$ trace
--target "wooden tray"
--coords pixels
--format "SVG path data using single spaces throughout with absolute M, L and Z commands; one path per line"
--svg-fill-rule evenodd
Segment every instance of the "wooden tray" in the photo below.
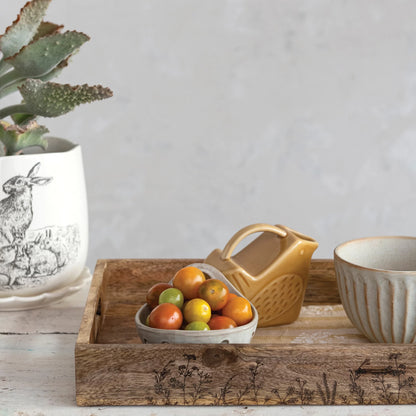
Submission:
M 258 329 L 250 345 L 141 344 L 135 328 L 134 315 L 144 301 L 147 290 L 154 283 L 169 280 L 178 269 L 190 263 L 201 261 L 197 259 L 149 260 L 99 260 L 95 270 L 75 349 L 76 388 L 77 404 L 82 406 L 101 405 L 256 405 L 409 404 L 416 403 L 416 345 L 371 344 L 353 327 L 343 311 L 338 294 L 332 260 L 316 260 L 312 262 L 307 292 L 300 317 L 294 324 Z

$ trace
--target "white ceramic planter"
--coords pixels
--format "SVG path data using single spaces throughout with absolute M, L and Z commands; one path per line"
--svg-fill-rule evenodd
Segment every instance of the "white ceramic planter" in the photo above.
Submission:
M 47 151 L 33 150 L 28 154 L 0 158 L 0 299 L 15 296 L 30 297 L 60 289 L 74 282 L 81 274 L 85 266 L 88 246 L 88 220 L 86 192 L 81 150 L 80 146 L 63 139 L 48 138 L 49 145 Z

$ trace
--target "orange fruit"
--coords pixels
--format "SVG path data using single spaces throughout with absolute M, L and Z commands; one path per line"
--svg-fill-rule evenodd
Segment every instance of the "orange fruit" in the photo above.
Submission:
M 238 297 L 239 296 L 234 293 L 229 293 L 228 300 L 229 301 L 234 298 Z
M 173 286 L 181 291 L 186 299 L 192 299 L 198 297 L 198 290 L 200 286 L 206 279 L 204 273 L 199 269 L 190 265 L 179 270 L 175 275 L 172 282 Z
M 153 328 L 166 329 L 178 329 L 181 327 L 183 320 L 183 316 L 181 310 L 175 305 L 171 303 L 163 303 L 160 304 L 152 310 L 149 316 L 149 326 Z
M 232 293 L 230 292 L 228 296 L 227 303 L 231 301 L 233 299 L 238 297 L 239 296 L 234 293 Z M 216 312 L 221 315 L 222 314 L 222 310 L 217 310 Z
M 210 306 L 212 311 L 217 311 L 223 308 L 226 304 L 228 300 L 229 291 L 226 285 L 221 281 L 217 279 L 208 279 L 199 286 L 198 293 L 199 297 L 205 300 Z
M 154 309 L 159 303 L 159 297 L 162 292 L 167 289 L 172 287 L 172 285 L 168 283 L 158 283 L 154 285 L 148 290 L 148 291 L 146 295 L 146 301 L 149 305 L 151 309 Z
M 213 315 L 208 323 L 208 327 L 209 326 L 211 330 L 215 330 L 224 329 L 234 328 L 238 325 L 232 319 L 226 316 L 214 315 Z
M 225 306 L 222 310 L 222 315 L 230 318 L 235 321 L 238 326 L 244 325 L 251 321 L 253 316 L 251 306 L 248 300 L 242 297 L 236 297 L 231 299 Z
M 199 298 L 196 298 L 189 300 L 183 310 L 184 319 L 189 323 L 196 321 L 201 321 L 206 323 L 210 320 L 211 316 L 211 309 L 209 305 L 205 300 Z

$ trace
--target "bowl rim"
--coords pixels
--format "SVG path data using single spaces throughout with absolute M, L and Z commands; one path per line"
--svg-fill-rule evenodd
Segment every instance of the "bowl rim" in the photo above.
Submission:
M 398 236 L 379 236 L 365 237 L 349 240 L 339 244 L 335 247 L 334 252 L 334 259 L 358 269 L 371 271 L 374 272 L 379 272 L 412 275 L 416 275 L 416 270 L 395 270 L 379 268 L 373 268 L 359 265 L 350 261 L 343 259 L 338 253 L 342 248 L 346 246 L 364 241 L 373 240 L 384 240 L 388 239 L 405 240 L 414 240 L 416 243 L 416 237 L 412 236 L 396 235 Z

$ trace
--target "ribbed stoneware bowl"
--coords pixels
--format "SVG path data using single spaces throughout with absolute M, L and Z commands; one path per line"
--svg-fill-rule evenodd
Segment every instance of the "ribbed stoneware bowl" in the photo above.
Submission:
M 353 240 L 340 245 L 334 250 L 334 261 L 338 287 L 342 303 L 347 315 L 354 325 L 372 342 L 387 343 L 415 343 L 416 339 L 416 237 L 376 237 Z
M 222 343 L 249 343 L 254 335 L 258 324 L 258 314 L 256 309 L 252 303 L 250 303 L 253 311 L 253 318 L 249 323 L 235 328 L 209 331 L 171 330 L 152 328 L 145 324 L 146 319 L 150 312 L 149 306 L 146 304 L 141 307 L 136 314 L 135 320 L 138 333 L 143 343 L 176 343 L 180 344 L 189 343 L 205 344 Z M 219 270 L 212 266 L 204 263 L 195 263 L 190 265 L 198 268 L 204 272 L 208 277 L 218 279 L 224 282 L 229 289 L 230 293 L 234 293 L 239 296 L 243 296 L 225 277 Z

